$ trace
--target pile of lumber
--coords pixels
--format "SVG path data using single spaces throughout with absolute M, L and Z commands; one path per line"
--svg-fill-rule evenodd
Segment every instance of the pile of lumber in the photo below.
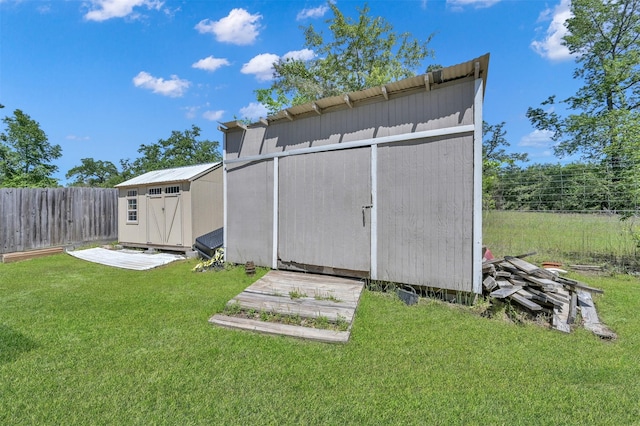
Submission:
M 616 338 L 615 334 L 604 325 L 600 323 L 590 294 L 603 294 L 602 290 L 591 287 L 581 282 L 561 276 L 556 268 L 544 269 L 522 259 L 536 253 L 529 253 L 521 256 L 507 256 L 493 259 L 483 262 L 483 284 L 484 294 L 490 298 L 504 300 L 534 315 L 544 314 L 551 318 L 551 327 L 564 332 L 570 332 L 572 324 L 577 324 L 578 314 L 580 308 L 581 324 L 602 338 L 611 339 Z

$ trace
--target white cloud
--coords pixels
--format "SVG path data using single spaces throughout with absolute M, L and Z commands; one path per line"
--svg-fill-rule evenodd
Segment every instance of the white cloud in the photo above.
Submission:
M 263 105 L 259 103 L 252 102 L 245 107 L 241 108 L 239 112 L 241 117 L 254 121 L 258 120 L 261 117 L 267 116 L 268 112 L 267 108 Z
M 229 15 L 217 21 L 213 21 L 206 19 L 199 22 L 194 28 L 201 33 L 211 33 L 215 35 L 217 41 L 240 45 L 248 45 L 253 43 L 257 37 L 260 29 L 259 22 L 263 15 L 258 14 L 251 14 L 242 8 L 237 8 L 230 11 Z
M 214 58 L 213 56 L 209 56 L 209 57 L 201 59 L 193 64 L 192 65 L 193 68 L 201 69 L 207 71 L 212 72 L 223 66 L 229 66 L 230 62 L 224 58 Z
M 312 59 L 316 56 L 313 50 L 307 49 L 301 49 L 303 50 L 293 51 L 287 52 L 282 58 L 286 60 L 289 59 L 307 61 Z
M 530 44 L 534 51 L 544 58 L 556 61 L 559 61 L 571 59 L 571 55 L 568 49 L 562 44 L 563 38 L 568 32 L 565 24 L 566 20 L 572 16 L 570 8 L 571 5 L 570 0 L 562 0 L 553 10 L 547 9 L 542 12 L 539 17 L 539 21 L 551 21 L 546 31 L 545 37 L 541 40 L 535 40 Z
M 190 120 L 194 119 L 200 107 L 196 106 L 188 106 L 186 107 L 182 107 L 181 109 L 185 110 L 185 117 Z
M 134 17 L 140 16 L 132 10 L 135 8 L 143 6 L 151 10 L 151 9 L 160 10 L 164 3 L 163 1 L 157 0 L 90 0 L 91 10 L 84 15 L 84 18 L 91 21 L 104 21 L 113 18 L 121 18 L 129 16 Z
M 523 136 L 517 146 L 525 147 L 548 148 L 556 143 L 552 140 L 553 132 L 546 130 L 537 130 L 537 129 L 527 135 Z
M 254 74 L 258 81 L 267 81 L 273 79 L 273 64 L 279 60 L 279 56 L 271 53 L 264 53 L 256 56 L 242 66 L 241 73 L 246 74 Z
M 212 121 L 217 121 L 221 119 L 225 111 L 224 110 L 220 110 L 216 111 L 209 110 L 204 112 L 203 112 L 202 116 L 207 120 Z
M 271 80 L 273 77 L 274 69 L 273 64 L 277 62 L 280 58 L 278 55 L 269 53 L 264 53 L 256 56 L 242 66 L 241 72 L 245 74 L 254 74 L 257 80 L 262 82 Z M 308 49 L 304 49 L 296 51 L 289 51 L 282 56 L 282 59 L 288 59 L 306 61 L 312 59 L 316 56 L 312 50 Z
M 324 16 L 329 9 L 329 7 L 325 5 L 314 8 L 306 8 L 301 11 L 297 15 L 296 20 L 303 20 L 307 18 L 319 18 Z
M 74 134 L 70 134 L 66 136 L 65 139 L 73 141 L 89 141 L 91 137 L 87 136 L 79 136 Z
M 171 97 L 181 97 L 191 84 L 188 80 L 184 80 L 173 74 L 169 80 L 165 80 L 162 78 L 155 77 L 146 72 L 143 71 L 133 78 L 133 82 L 135 86 L 151 90 L 152 92 Z
M 446 0 L 447 5 L 455 9 L 461 9 L 468 6 L 472 6 L 476 8 L 485 8 L 490 7 L 502 0 Z M 422 5 L 426 6 L 426 2 Z

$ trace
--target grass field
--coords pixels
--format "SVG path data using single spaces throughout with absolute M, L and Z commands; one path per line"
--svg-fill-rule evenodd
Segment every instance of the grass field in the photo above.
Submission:
M 640 251 L 640 225 L 635 217 L 622 221 L 614 215 L 575 214 L 505 211 L 484 211 L 483 216 L 484 243 L 489 246 L 493 253 L 500 256 L 521 254 L 536 251 L 537 255 L 531 258 L 535 261 L 558 261 L 570 263 L 585 263 L 606 264 L 627 269 L 640 270 L 640 261 L 636 258 Z
M 400 424 L 619 425 L 638 424 L 640 385 L 640 285 L 637 279 L 624 275 L 583 278 L 591 285 L 605 289 L 605 294 L 596 299 L 601 316 L 620 338 L 614 342 L 604 342 L 582 329 L 568 335 L 533 325 L 518 325 L 499 319 L 485 319 L 476 314 L 472 308 L 425 300 L 410 308 L 389 294 L 364 291 L 348 345 L 332 345 L 216 328 L 206 323 L 209 317 L 258 277 L 247 278 L 241 268 L 220 272 L 192 273 L 192 260 L 145 272 L 120 270 L 82 261 L 63 254 L 12 264 L 0 264 L 0 424 L 124 424 L 128 425 L 171 424 L 189 425 L 238 424 Z

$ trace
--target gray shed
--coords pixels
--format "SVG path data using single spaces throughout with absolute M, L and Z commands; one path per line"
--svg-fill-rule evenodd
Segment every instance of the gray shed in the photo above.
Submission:
M 218 162 L 149 172 L 116 185 L 119 191 L 118 200 L 118 237 L 120 244 L 132 247 L 143 247 L 182 251 L 189 251 L 194 243 L 196 238 L 223 226 L 223 172 L 222 163 Z
M 488 54 L 467 62 L 382 86 L 289 108 L 249 126 L 237 121 L 225 123 L 220 128 L 224 132 L 225 196 L 225 243 L 227 260 L 236 263 L 251 261 L 266 267 L 350 276 L 443 289 L 452 292 L 481 293 L 482 203 L 482 108 L 489 58 Z

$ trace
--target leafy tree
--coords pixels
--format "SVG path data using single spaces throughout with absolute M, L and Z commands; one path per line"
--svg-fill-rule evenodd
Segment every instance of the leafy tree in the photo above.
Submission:
M 364 89 L 415 75 L 414 71 L 426 57 L 433 56 L 433 51 L 427 47 L 434 34 L 431 34 L 424 42 L 413 39 L 409 33 L 396 34 L 391 26 L 383 17 L 370 17 L 370 8 L 366 5 L 361 9 L 357 20 L 345 16 L 334 3 L 330 2 L 329 6 L 333 13 L 333 18 L 327 20 L 332 37 L 327 39 L 311 25 L 301 28 L 305 36 L 305 47 L 314 51 L 317 57 L 308 61 L 292 58 L 281 59 L 274 64 L 274 79 L 270 88 L 255 90 L 257 100 L 268 108 L 271 114 L 289 105 L 298 105 L 322 98 Z
M 510 146 L 506 138 L 506 132 L 504 129 L 505 122 L 493 125 L 483 122 L 483 144 L 482 148 L 483 156 L 483 202 L 486 208 L 495 208 L 495 201 L 492 197 L 493 192 L 498 180 L 500 170 L 505 167 L 513 167 L 518 162 L 524 162 L 528 161 L 528 157 L 526 153 L 507 153 L 505 148 Z
M 218 141 L 199 140 L 201 129 L 194 125 L 183 132 L 173 131 L 168 139 L 160 140 L 156 143 L 147 145 L 142 144 L 138 150 L 142 156 L 131 162 L 127 159 L 121 161 L 123 175 L 135 175 L 155 170 L 184 166 L 221 161 L 221 156 L 218 150 L 219 145 Z
M 640 0 L 572 0 L 571 9 L 573 16 L 567 20 L 568 35 L 564 36 L 563 43 L 576 57 L 577 67 L 574 72 L 574 77 L 584 80 L 584 85 L 572 96 L 560 102 L 570 113 L 563 117 L 555 110 L 556 99 L 553 95 L 541 104 L 546 108 L 528 108 L 527 116 L 536 128 L 552 132 L 552 139 L 557 142 L 555 152 L 559 157 L 578 153 L 586 160 L 605 160 L 615 167 L 632 152 L 637 150 L 637 135 L 629 132 L 630 128 L 638 129 L 640 100 Z
M 3 122 L 7 125 L 6 133 L 0 134 L 0 185 L 6 187 L 45 187 L 58 186 L 57 179 L 51 177 L 59 168 L 50 162 L 62 156 L 62 148 L 58 145 L 51 145 L 45 133 L 40 127 L 38 123 L 20 110 L 16 108 L 13 117 L 4 117 Z
M 80 166 L 74 167 L 67 172 L 65 177 L 68 179 L 75 178 L 70 186 L 78 186 L 101 187 L 109 188 L 123 181 L 117 168 L 112 162 L 99 160 L 97 161 L 92 158 L 83 158 Z

